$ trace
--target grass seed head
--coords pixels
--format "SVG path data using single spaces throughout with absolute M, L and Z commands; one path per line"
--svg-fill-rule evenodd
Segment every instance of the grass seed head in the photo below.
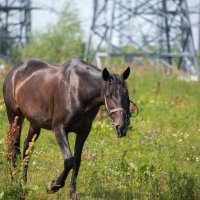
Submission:
M 16 116 L 14 121 L 13 124 L 11 124 L 8 132 L 6 138 L 7 152 L 6 156 L 8 161 L 9 160 L 12 161 L 14 156 L 15 156 L 15 146 L 17 139 L 19 136 L 19 128 L 20 128 L 17 123 L 18 117 L 19 116 Z

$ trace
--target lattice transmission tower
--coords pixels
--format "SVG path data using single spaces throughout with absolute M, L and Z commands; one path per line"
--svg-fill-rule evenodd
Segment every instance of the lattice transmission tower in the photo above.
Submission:
M 93 0 L 93 18 L 88 41 L 86 46 L 84 59 L 98 62 L 102 57 L 106 58 L 108 64 L 111 56 L 123 56 L 130 61 L 136 57 L 145 57 L 154 65 L 164 65 L 171 69 L 174 64 L 179 68 L 192 74 L 198 74 L 198 70 L 195 52 L 195 48 L 194 43 L 187 0 L 109 0 Z
M 30 35 L 31 31 L 31 10 L 36 8 L 31 7 L 31 0 L 0 0 L 0 58 L 5 59 L 9 58 L 11 53 L 11 49 L 13 44 L 20 45 L 25 45 L 29 40 Z

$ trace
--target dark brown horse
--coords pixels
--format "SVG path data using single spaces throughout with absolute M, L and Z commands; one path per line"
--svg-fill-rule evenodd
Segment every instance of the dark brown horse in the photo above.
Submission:
M 57 179 L 50 182 L 48 188 L 48 192 L 55 192 L 64 186 L 66 178 L 70 170 L 73 169 L 70 188 L 70 197 L 74 198 L 76 187 L 76 182 L 81 160 L 82 149 L 85 141 L 91 129 L 92 123 L 101 105 L 105 105 L 109 114 L 112 119 L 117 131 L 118 137 L 125 136 L 128 128 L 130 115 L 130 104 L 128 92 L 125 81 L 128 77 L 131 69 L 127 68 L 121 75 L 114 74 L 110 74 L 107 69 L 101 70 L 95 67 L 77 59 L 73 59 L 61 65 L 56 65 L 46 62 L 34 59 L 30 59 L 18 65 L 9 72 L 4 82 L 3 89 L 4 97 L 9 123 L 13 124 L 15 117 L 18 116 L 17 124 L 20 128 L 20 133 L 14 145 L 15 152 L 13 158 L 20 153 L 20 137 L 22 125 L 25 117 L 30 123 L 28 135 L 24 143 L 23 156 L 25 158 L 25 152 L 29 148 L 29 144 L 35 134 L 38 139 L 41 128 L 52 130 L 55 134 L 56 139 L 61 149 L 64 159 L 64 170 Z M 68 132 L 76 132 L 76 139 L 74 153 L 72 157 L 68 140 Z M 24 181 L 27 182 L 27 167 L 24 168 Z

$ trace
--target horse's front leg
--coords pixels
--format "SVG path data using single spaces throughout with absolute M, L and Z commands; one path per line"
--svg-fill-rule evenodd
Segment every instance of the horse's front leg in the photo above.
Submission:
M 76 186 L 76 182 L 77 178 L 80 165 L 81 161 L 81 157 L 83 146 L 85 142 L 85 141 L 87 138 L 88 134 L 83 136 L 82 135 L 78 135 L 77 134 L 76 139 L 75 145 L 74 152 L 73 169 L 72 174 L 70 188 L 70 198 L 73 199 L 75 198 Z
M 57 141 L 61 149 L 62 153 L 64 157 L 64 169 L 63 171 L 58 178 L 50 182 L 47 189 L 47 192 L 52 193 L 56 192 L 65 185 L 65 181 L 70 170 L 72 169 L 73 165 L 73 158 L 71 153 L 69 144 L 68 140 L 68 136 L 64 129 L 64 126 L 62 125 L 55 127 L 54 130 Z

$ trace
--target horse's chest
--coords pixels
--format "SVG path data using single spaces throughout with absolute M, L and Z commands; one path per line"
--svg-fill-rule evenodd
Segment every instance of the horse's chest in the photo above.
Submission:
M 84 131 L 89 131 L 92 125 L 92 123 L 94 119 L 97 114 L 99 109 L 94 109 L 94 110 L 87 112 L 85 112 L 79 113 L 77 117 L 75 117 L 70 126 L 70 131 L 72 131 L 78 133 L 82 133 Z

